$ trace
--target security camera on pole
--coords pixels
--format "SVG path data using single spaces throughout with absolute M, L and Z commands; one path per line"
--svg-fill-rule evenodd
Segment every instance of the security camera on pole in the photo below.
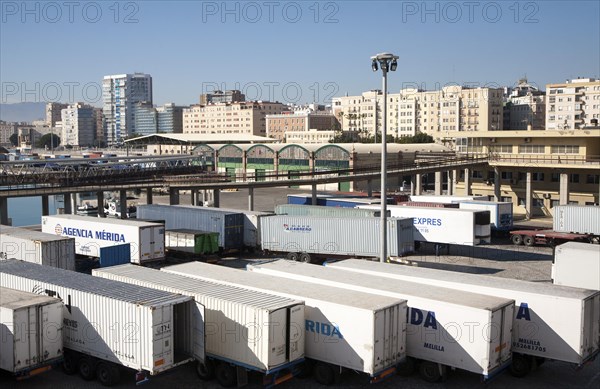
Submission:
M 386 181 L 387 173 L 386 169 L 387 151 L 386 139 L 387 121 L 387 75 L 388 71 L 396 71 L 397 67 L 397 60 L 399 57 L 389 53 L 381 53 L 371 57 L 372 61 L 372 69 L 375 73 L 380 67 L 383 74 L 383 114 L 381 135 L 382 139 L 381 162 L 381 226 L 380 238 L 381 240 L 380 257 L 380 262 L 387 262 L 387 210 Z

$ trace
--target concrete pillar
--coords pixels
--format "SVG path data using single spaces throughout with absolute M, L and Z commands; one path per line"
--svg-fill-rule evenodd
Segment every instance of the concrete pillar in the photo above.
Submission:
M 0 196 L 0 224 L 5 225 L 9 225 L 8 212 L 8 206 L 7 197 L 2 196 L 1 198 Z
M 169 204 L 172 205 L 179 205 L 180 201 L 179 196 L 179 190 L 176 188 L 169 188 Z
M 442 195 L 442 186 L 443 188 L 442 181 L 442 172 L 440 171 L 436 171 L 435 174 L 435 195 Z
M 71 212 L 72 214 L 76 214 L 77 206 L 77 193 L 71 193 L 70 197 L 71 207 Z
M 245 150 L 243 151 L 242 152 L 242 168 L 243 180 L 246 181 L 247 179 L 247 151 Z
M 313 205 L 317 205 L 317 185 L 315 184 L 313 184 L 311 190 L 311 196 L 312 194 L 311 200 L 311 204 Z
M 370 178 L 368 181 L 367 179 L 367 191 L 368 197 L 372 197 L 373 196 L 372 181 Z
M 43 195 L 41 196 L 42 204 L 42 216 L 46 216 L 49 215 L 49 196 L 47 195 Z
M 422 175 L 419 173 L 418 172 L 415 176 L 415 195 L 421 195 L 422 193 Z
M 527 173 L 526 171 L 526 196 L 525 201 L 526 215 L 526 219 L 528 220 L 532 218 L 532 174 L 529 170 Z
M 120 190 L 119 193 L 120 210 L 119 210 L 121 214 L 121 219 L 126 219 L 127 217 L 127 194 L 126 190 Z
M 191 199 L 191 204 L 192 206 L 196 206 L 198 202 L 197 190 L 193 189 L 191 189 L 190 192 L 191 196 L 190 201 Z
M 410 195 L 415 195 L 416 181 L 416 175 L 412 175 L 411 177 L 410 188 Z
M 453 182 L 452 171 L 450 170 L 446 172 L 447 178 L 447 195 L 453 195 Z
M 276 177 L 278 176 L 279 166 L 279 153 L 277 150 L 274 154 L 274 160 L 273 158 L 274 166 L 274 172 Z
M 457 184 L 459 178 L 459 174 L 457 169 L 453 169 L 452 172 L 452 184 L 451 182 L 452 189 L 452 193 L 454 196 L 457 192 L 457 188 L 456 184 Z
M 104 192 L 102 191 L 97 191 L 96 194 L 97 199 L 98 217 L 103 218 L 107 217 L 106 216 L 104 209 Z
M 220 191 L 219 189 L 215 189 L 213 192 L 213 205 L 215 208 L 219 208 L 220 206 Z
M 465 168 L 464 171 L 464 182 L 465 188 L 464 188 L 466 197 L 471 195 L 471 169 L 469 168 Z
M 569 201 L 569 174 L 565 173 L 561 173 L 560 176 L 559 202 L 560 205 L 567 205 Z
M 146 191 L 146 203 L 148 204 L 152 204 L 153 202 L 153 188 L 147 188 Z
M 69 193 L 65 193 L 64 195 L 63 193 L 64 212 L 64 214 L 72 214 L 72 208 L 71 197 Z
M 315 166 L 315 154 L 314 152 L 310 152 L 309 155 L 309 168 L 310 172 L 314 172 Z
M 249 211 L 253 211 L 254 209 L 254 189 L 253 187 L 249 187 L 248 190 L 248 209 Z
M 501 197 L 501 173 L 498 167 L 494 167 L 494 201 L 500 201 Z

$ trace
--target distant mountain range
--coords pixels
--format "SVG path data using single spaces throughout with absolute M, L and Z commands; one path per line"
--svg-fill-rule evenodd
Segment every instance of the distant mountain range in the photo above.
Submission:
M 0 120 L 8 122 L 31 122 L 35 120 L 44 120 L 46 115 L 45 112 L 45 103 L 39 102 L 37 103 L 33 102 L 24 102 L 26 103 L 4 104 L 0 104 Z

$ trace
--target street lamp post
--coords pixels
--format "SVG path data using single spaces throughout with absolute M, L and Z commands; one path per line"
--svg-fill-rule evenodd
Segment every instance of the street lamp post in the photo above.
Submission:
M 386 194 L 387 162 L 387 146 L 386 141 L 387 119 L 387 75 L 388 71 L 395 71 L 397 67 L 397 60 L 399 57 L 389 53 L 381 53 L 371 57 L 372 61 L 372 69 L 374 72 L 381 68 L 383 76 L 383 114 L 381 134 L 382 138 L 381 142 L 382 146 L 381 155 L 381 207 L 380 246 L 380 262 L 387 262 L 387 198 Z M 376 127 L 375 129 L 375 137 L 376 135 Z

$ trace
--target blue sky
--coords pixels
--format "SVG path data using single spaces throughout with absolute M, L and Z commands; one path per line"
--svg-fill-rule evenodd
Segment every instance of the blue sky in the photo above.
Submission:
M 512 85 L 525 74 L 532 83 L 542 86 L 574 77 L 600 77 L 600 6 L 598 1 L 302 1 L 121 1 L 74 2 L 71 7 L 62 2 L 2 1 L 0 28 L 0 79 L 2 83 L 2 103 L 53 100 L 82 100 L 99 106 L 99 88 L 103 75 L 139 72 L 151 73 L 154 84 L 154 103 L 161 104 L 171 101 L 183 105 L 197 103 L 199 94 L 216 87 L 244 89 L 248 97 L 302 103 L 317 101 L 322 103 L 334 96 L 354 94 L 381 87 L 381 73 L 371 72 L 369 57 L 379 52 L 388 51 L 400 56 L 398 70 L 389 77 L 389 91 L 394 92 L 407 85 L 433 89 L 452 83 L 476 85 Z

